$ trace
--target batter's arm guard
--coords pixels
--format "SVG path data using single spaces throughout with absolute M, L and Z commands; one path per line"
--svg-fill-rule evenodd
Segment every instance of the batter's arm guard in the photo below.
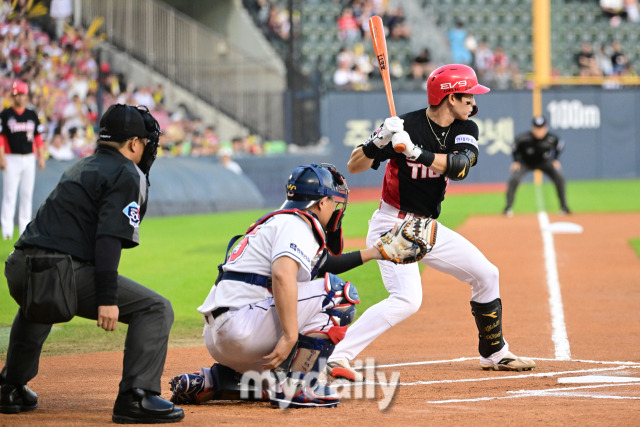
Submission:
M 459 181 L 465 179 L 468 175 L 470 167 L 474 166 L 477 158 L 474 152 L 468 149 L 464 149 L 459 151 L 450 153 L 447 154 L 447 169 L 445 176 L 455 181 Z

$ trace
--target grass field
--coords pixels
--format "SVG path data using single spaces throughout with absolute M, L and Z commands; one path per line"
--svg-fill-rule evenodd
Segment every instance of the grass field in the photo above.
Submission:
M 133 279 L 158 292 L 171 300 L 176 315 L 170 342 L 171 346 L 201 345 L 202 318 L 196 310 L 208 293 L 217 275 L 217 265 L 222 261 L 229 239 L 236 234 L 241 234 L 249 224 L 262 215 L 265 211 L 245 211 L 217 214 L 145 219 L 141 228 L 141 246 L 132 250 L 124 251 L 120 266 L 120 273 Z M 580 181 L 567 183 L 568 201 L 574 212 L 640 212 L 640 180 L 616 181 Z M 120 324 L 114 333 L 106 333 L 95 326 L 95 321 L 75 318 L 71 322 L 55 326 L 43 350 L 43 355 L 120 350 L 123 344 L 127 326 Z M 484 193 L 465 195 L 449 195 L 442 206 L 442 215 L 438 220 L 455 230 L 469 215 L 486 214 L 499 214 L 504 206 L 504 193 Z M 387 295 L 380 278 L 377 263 L 370 263 L 341 275 L 357 286 L 362 302 L 358 308 L 360 313 Z M 368 225 L 367 221 L 377 206 L 377 202 L 350 203 L 343 223 L 345 238 L 365 237 Z M 10 328 L 18 306 L 9 295 L 4 275 L 0 280 L 0 355 L 4 361 Z M 535 186 L 524 183 L 519 189 L 514 207 L 514 214 L 536 212 Z M 544 204 L 548 212 L 557 212 L 559 207 L 553 186 L 547 183 L 542 185 Z M 13 242 L 0 242 L 0 258 L 5 259 L 13 249 Z M 640 257 L 640 229 L 637 237 L 630 242 Z

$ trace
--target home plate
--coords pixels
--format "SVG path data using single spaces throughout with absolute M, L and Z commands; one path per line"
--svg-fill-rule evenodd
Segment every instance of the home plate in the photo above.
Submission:
M 586 376 L 570 377 L 566 377 L 558 378 L 558 383 L 564 383 L 568 384 L 575 383 L 615 383 L 636 382 L 640 381 L 639 377 L 610 376 L 587 375 Z
M 583 228 L 581 225 L 569 222 L 554 222 L 548 226 L 549 231 L 555 234 L 579 234 L 583 232 Z

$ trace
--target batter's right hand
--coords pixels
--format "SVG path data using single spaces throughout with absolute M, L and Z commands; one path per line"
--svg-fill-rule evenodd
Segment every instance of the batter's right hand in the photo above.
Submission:
M 98 306 L 98 313 L 97 326 L 102 328 L 106 331 L 111 331 L 115 330 L 117 325 L 119 314 L 119 310 L 117 305 L 112 305 L 106 306 Z
M 512 172 L 512 173 L 517 171 L 520 170 L 521 166 L 522 165 L 518 162 L 513 162 L 510 167 L 510 172 Z
M 5 170 L 6 168 L 6 158 L 4 157 L 3 156 L 0 160 L 0 169 Z
M 286 337 L 286 336 L 282 336 L 278 341 L 274 350 L 268 355 L 261 359 L 265 360 L 269 362 L 262 365 L 262 366 L 270 370 L 274 369 L 281 365 L 288 357 L 297 341 L 297 335 L 294 340 Z
M 393 135 L 392 142 L 394 148 L 399 144 L 403 144 L 406 148 L 401 152 L 410 160 L 416 160 L 421 153 L 421 149 L 415 146 L 411 140 L 409 134 L 405 131 L 401 131 Z
M 383 125 L 383 137 L 387 138 L 391 137 L 396 133 L 404 130 L 403 123 L 405 121 L 397 116 L 386 118 Z

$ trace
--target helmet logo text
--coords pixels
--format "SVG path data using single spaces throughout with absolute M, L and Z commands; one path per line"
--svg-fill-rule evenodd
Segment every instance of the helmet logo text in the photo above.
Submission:
M 467 86 L 467 81 L 465 80 L 461 80 L 456 82 L 451 83 L 451 82 L 442 83 L 439 87 L 443 90 L 454 90 L 457 88 L 463 88 Z

